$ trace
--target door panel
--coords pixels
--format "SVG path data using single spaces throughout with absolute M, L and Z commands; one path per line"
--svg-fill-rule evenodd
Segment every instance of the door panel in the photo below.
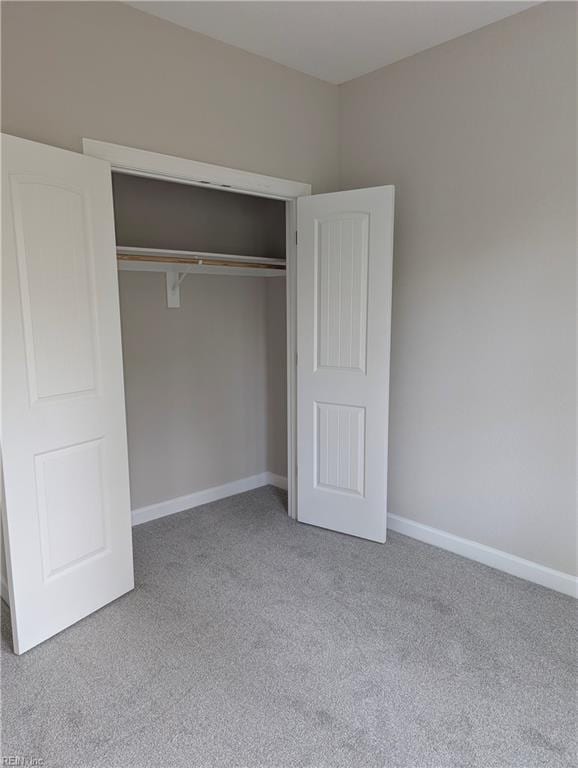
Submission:
M 317 454 L 315 459 L 316 469 L 316 485 L 323 488 L 349 492 L 363 497 L 365 482 L 365 409 L 361 407 L 322 403 L 315 403 L 317 414 L 316 425 L 317 435 L 316 446 Z
M 5 527 L 9 586 L 15 650 L 22 653 L 134 587 L 121 344 L 110 169 L 106 162 L 6 135 L 2 135 L 3 230 L 2 291 L 2 323 L 3 331 L 2 450 L 5 490 Z
M 357 370 L 365 372 L 366 356 L 367 302 L 368 234 L 368 216 L 364 214 L 352 214 L 348 217 L 339 216 L 316 220 L 315 267 L 318 290 L 315 302 L 315 316 L 317 347 L 317 367 Z
M 387 476 L 387 449 L 394 188 L 388 186 L 300 198 L 298 202 L 298 358 L 297 379 L 298 419 L 298 519 L 303 522 L 382 542 L 386 535 Z
M 95 389 L 94 349 L 95 329 L 92 296 L 94 288 L 89 269 L 94 261 L 88 229 L 82 190 L 56 185 L 49 179 L 39 179 L 14 174 L 9 178 L 16 239 L 20 291 L 26 346 L 27 372 L 31 386 L 31 400 L 89 391 Z M 51 288 L 50 295 L 45 290 L 49 284 Z
M 45 581 L 107 552 L 108 538 L 102 461 L 103 439 L 99 438 L 79 445 L 68 446 L 36 455 L 34 470 L 37 488 L 37 495 L 43 563 L 43 576 Z M 75 484 L 69 481 L 75 477 Z

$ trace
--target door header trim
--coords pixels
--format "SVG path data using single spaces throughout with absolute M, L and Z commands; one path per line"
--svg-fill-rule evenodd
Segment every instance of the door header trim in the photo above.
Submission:
M 109 161 L 114 171 L 134 175 L 138 175 L 198 186 L 211 186 L 227 191 L 290 201 L 302 196 L 311 194 L 311 184 L 268 176 L 206 163 L 193 160 L 100 141 L 88 138 L 82 138 L 83 154 Z

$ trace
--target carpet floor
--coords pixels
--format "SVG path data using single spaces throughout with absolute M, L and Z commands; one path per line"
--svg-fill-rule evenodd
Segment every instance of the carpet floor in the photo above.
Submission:
M 13 655 L 5 606 L 2 631 L 3 755 L 42 759 L 44 767 L 162 768 L 386 766 L 390 768 L 503 768 L 564 767 L 576 765 L 576 613 L 574 600 L 400 535 L 391 534 L 384 546 L 294 523 L 285 515 L 285 494 L 269 486 L 134 528 L 136 590 L 21 657 Z

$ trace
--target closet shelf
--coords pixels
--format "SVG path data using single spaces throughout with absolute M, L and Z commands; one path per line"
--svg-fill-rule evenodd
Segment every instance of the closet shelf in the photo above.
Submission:
M 116 250 L 119 270 L 138 271 L 185 272 L 190 273 L 199 272 L 207 274 L 230 274 L 256 276 L 283 276 L 285 272 L 285 261 L 280 259 L 252 257 L 233 254 L 224 254 L 207 252 L 118 246 Z

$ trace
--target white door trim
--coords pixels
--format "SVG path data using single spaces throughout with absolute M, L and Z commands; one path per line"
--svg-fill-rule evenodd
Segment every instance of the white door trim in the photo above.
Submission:
M 287 365 L 287 470 L 288 514 L 293 520 L 298 520 L 297 489 L 297 203 L 296 199 L 286 202 L 286 343 Z
M 141 175 L 198 186 L 207 185 L 215 186 L 239 193 L 288 200 L 293 200 L 300 196 L 311 194 L 311 184 L 267 176 L 178 157 L 86 138 L 82 138 L 83 153 L 109 162 L 115 171 L 135 175 Z
M 286 289 L 287 311 L 287 469 L 288 515 L 297 520 L 296 437 L 297 433 L 296 392 L 297 266 L 297 246 L 296 242 L 297 222 L 297 197 L 311 195 L 311 184 L 277 178 L 229 168 L 87 138 L 82 138 L 83 154 L 109 161 L 113 171 L 197 186 L 210 186 L 233 192 L 285 200 L 286 204 Z

